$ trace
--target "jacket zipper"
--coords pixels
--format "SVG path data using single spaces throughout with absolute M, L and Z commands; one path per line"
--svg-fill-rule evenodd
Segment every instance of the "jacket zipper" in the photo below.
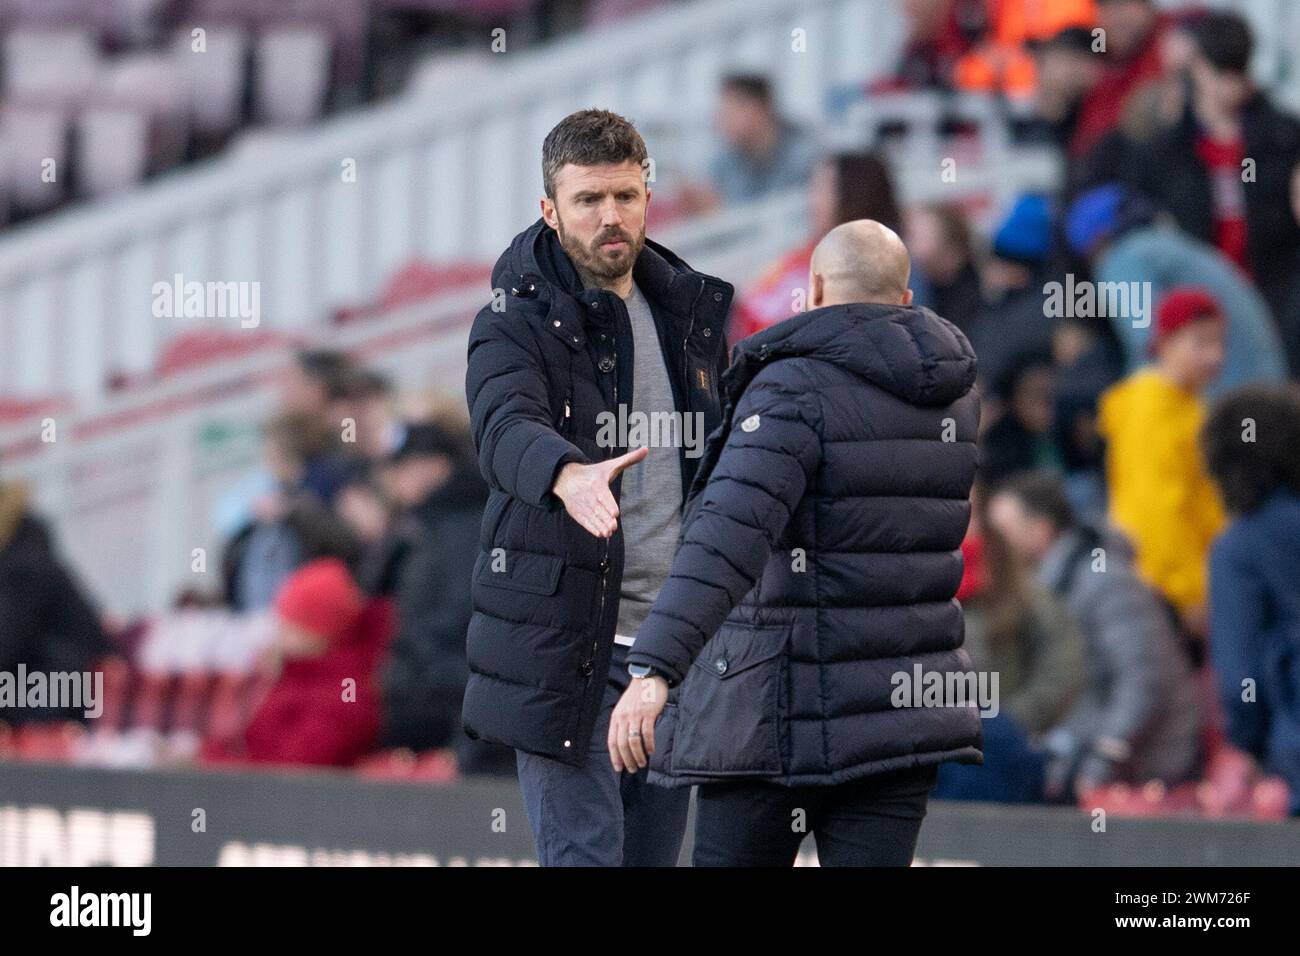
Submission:
M 590 657 L 583 667 L 588 683 L 594 674 L 594 664 L 599 654 L 599 634 L 602 626 L 606 597 L 609 563 L 608 556 L 609 538 L 602 540 L 602 556 L 600 564 L 601 571 L 600 596 L 598 614 L 595 625 L 596 629 L 596 636 L 593 640 L 592 653 Z M 615 369 L 613 383 L 613 404 L 617 410 L 618 403 L 617 370 Z M 616 339 L 611 344 L 616 349 Z M 566 418 L 568 414 L 568 406 L 566 401 Z
M 608 554 L 610 538 L 605 538 L 602 545 L 601 582 L 600 602 L 597 623 L 597 638 L 593 640 L 593 648 L 592 663 L 598 656 L 598 644 L 599 630 L 603 625 L 603 617 L 606 598 L 609 563 Z M 614 405 L 616 410 L 618 406 L 617 367 L 614 371 L 613 390 Z M 612 344 L 616 352 L 616 339 Z

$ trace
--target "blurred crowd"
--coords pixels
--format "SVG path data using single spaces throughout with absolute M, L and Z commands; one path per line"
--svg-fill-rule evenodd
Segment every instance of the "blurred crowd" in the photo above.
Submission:
M 993 216 L 959 204 L 906 204 L 896 192 L 890 162 L 877 151 L 821 149 L 816 133 L 784 118 L 768 79 L 745 72 L 724 79 L 715 122 L 720 146 L 707 178 L 677 192 L 684 212 L 698 212 L 802 188 L 808 190 L 811 229 L 736 298 L 731 342 L 798 312 L 813 245 L 838 223 L 869 217 L 899 230 L 912 254 L 915 300 L 960 327 L 976 348 L 982 397 L 981 464 L 960 592 L 974 667 L 1000 674 L 1000 713 L 985 721 L 985 766 L 944 766 L 936 797 L 1111 806 L 1132 813 L 1194 812 L 1267 818 L 1300 814 L 1300 126 L 1249 78 L 1255 38 L 1240 16 L 1211 10 L 1165 12 L 1148 0 L 908 0 L 912 34 L 892 78 L 859 90 L 863 98 L 904 91 L 981 92 L 1004 101 L 1017 141 L 1058 150 L 1066 172 L 1058 191 L 1020 196 Z M 190 595 L 139 639 L 127 723 L 174 731 L 150 758 L 365 766 L 377 752 L 430 755 L 428 776 L 513 771 L 511 755 L 465 739 L 459 723 L 470 585 L 485 495 L 460 402 L 396 395 L 385 377 L 337 353 L 305 351 L 281 386 L 279 411 L 264 427 L 264 467 L 224 499 L 215 519 L 224 537 L 220 593 Z M 19 659 L 86 667 L 111 647 L 16 486 L 0 492 L 0 669 Z M 173 686 L 166 718 L 143 703 L 159 674 L 204 674 L 198 710 Z
M 186 591 L 171 611 L 108 637 L 15 484 L 0 486 L 0 669 L 24 661 L 28 671 L 79 671 L 102 665 L 104 655 L 132 661 L 108 667 L 107 710 L 91 735 L 51 744 L 59 754 L 89 762 L 134 766 L 184 763 L 349 766 L 379 754 L 374 772 L 414 773 L 417 753 L 429 755 L 427 775 L 439 779 L 460 773 L 513 773 L 513 752 L 469 740 L 460 729 L 461 696 L 467 675 L 464 646 L 471 610 L 469 587 L 487 489 L 480 477 L 462 405 L 435 397 L 397 396 L 385 376 L 357 365 L 341 352 L 303 350 L 279 382 L 278 410 L 262 425 L 262 464 L 219 501 L 213 521 L 223 534 L 216 589 Z M 74 710 L 14 712 L 23 724 L 78 718 Z

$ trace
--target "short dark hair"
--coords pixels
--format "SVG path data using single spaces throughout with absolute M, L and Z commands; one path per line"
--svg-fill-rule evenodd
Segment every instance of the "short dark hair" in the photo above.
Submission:
M 992 495 L 1009 494 L 1018 500 L 1024 509 L 1031 514 L 1049 521 L 1058 532 L 1069 530 L 1077 525 L 1077 518 L 1065 490 L 1064 484 L 1055 473 L 1041 469 L 1014 473 L 996 484 L 992 490 Z
M 1212 407 L 1201 430 L 1200 440 L 1207 470 L 1218 487 L 1227 509 L 1236 514 L 1247 514 L 1257 510 L 1274 491 L 1283 489 L 1300 496 L 1300 386 L 1288 383 L 1281 385 L 1250 385 L 1228 392 Z M 1253 424 L 1252 441 L 1245 440 L 1243 434 L 1249 419 Z
M 387 376 L 377 370 L 362 368 L 353 368 L 345 375 L 341 384 L 344 397 L 353 400 L 386 397 L 393 393 L 393 384 Z
M 575 112 L 564 118 L 547 135 L 542 146 L 542 167 L 544 188 L 547 196 L 554 201 L 556 176 L 566 164 L 587 166 L 620 164 L 631 160 L 642 167 L 648 155 L 644 140 L 629 120 L 608 110 L 588 109 Z
M 770 81 L 764 75 L 748 73 L 732 73 L 722 79 L 721 86 L 723 93 L 731 93 L 757 101 L 769 109 L 773 103 L 773 95 Z
M 1190 32 L 1197 48 L 1201 54 L 1216 70 L 1244 74 L 1248 72 L 1253 49 L 1253 36 L 1249 24 L 1238 14 L 1211 10 L 1195 18 L 1190 22 Z
M 335 350 L 323 349 L 306 349 L 298 352 L 296 362 L 303 373 L 321 385 L 330 401 L 345 397 L 347 392 L 347 383 L 355 367 L 351 359 L 344 353 Z

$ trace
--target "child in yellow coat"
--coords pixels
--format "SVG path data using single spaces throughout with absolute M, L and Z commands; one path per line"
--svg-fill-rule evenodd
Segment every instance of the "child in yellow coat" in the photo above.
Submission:
M 1106 470 L 1111 522 L 1133 540 L 1139 574 L 1171 603 L 1191 634 L 1204 637 L 1208 554 L 1212 542 L 1227 521 L 1219 495 L 1206 471 L 1197 440 L 1206 409 L 1200 393 L 1219 376 L 1224 363 L 1226 323 L 1219 303 L 1205 290 L 1188 286 L 1171 289 L 1158 306 L 1153 341 L 1154 362 L 1133 373 L 1101 396 L 1098 426 L 1107 443 Z

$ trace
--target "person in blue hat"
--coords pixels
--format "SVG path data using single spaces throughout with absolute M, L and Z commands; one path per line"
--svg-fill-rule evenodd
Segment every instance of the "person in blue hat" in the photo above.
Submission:
M 1068 276 L 1059 303 L 1067 315 L 1090 310 L 1106 317 L 1122 345 L 1129 373 L 1148 361 L 1154 306 L 1170 289 L 1182 285 L 1202 286 L 1224 305 L 1227 321 L 1227 356 L 1222 374 L 1206 392 L 1211 400 L 1236 387 L 1253 382 L 1280 382 L 1287 376 L 1284 351 L 1276 325 L 1262 296 L 1230 260 L 1216 249 L 1185 234 L 1159 214 L 1150 200 L 1119 183 L 1108 183 L 1083 192 L 1070 206 L 1065 217 L 1065 235 L 1072 250 L 1091 264 L 1093 285 Z
M 968 333 L 979 363 L 979 378 L 986 386 L 1005 379 L 1017 356 L 1050 350 L 1054 323 L 1045 313 L 1043 288 L 1052 235 L 1052 217 L 1048 200 L 1043 195 L 1027 194 L 1018 198 L 994 233 L 990 255 L 982 270 L 985 304 Z

